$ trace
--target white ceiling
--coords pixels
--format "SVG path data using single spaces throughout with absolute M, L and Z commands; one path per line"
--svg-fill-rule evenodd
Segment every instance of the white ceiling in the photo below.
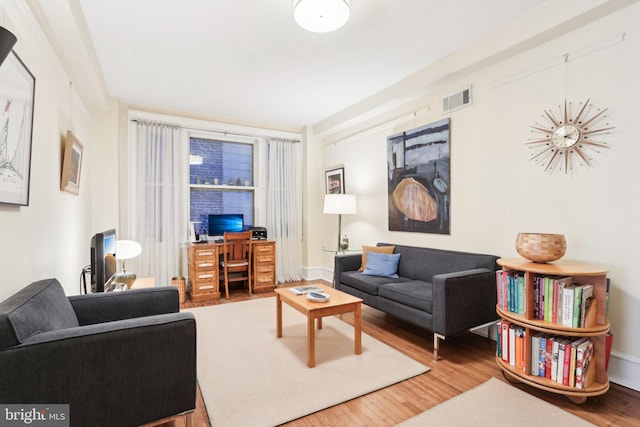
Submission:
M 544 2 L 539 0 L 351 0 L 351 20 L 341 29 L 333 33 L 317 34 L 300 29 L 293 19 L 291 0 L 68 0 L 68 13 L 64 14 L 59 1 L 30 0 L 31 4 L 37 4 L 59 42 L 68 46 L 72 43 L 83 45 L 97 75 L 105 79 L 99 83 L 109 95 L 139 107 L 211 118 L 294 129 L 317 123 L 433 63 Z M 68 19 L 73 20 L 81 40 L 64 31 L 71 31 Z

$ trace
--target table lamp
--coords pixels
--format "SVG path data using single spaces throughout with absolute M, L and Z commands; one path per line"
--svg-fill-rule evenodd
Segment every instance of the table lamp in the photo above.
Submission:
M 116 273 L 114 277 L 113 283 L 126 284 L 127 288 L 131 288 L 132 284 L 136 279 L 136 275 L 132 272 L 126 271 L 125 264 L 125 260 L 137 257 L 142 251 L 142 247 L 138 242 L 130 240 L 118 240 L 116 243 L 116 260 L 121 261 L 121 271 Z
M 341 218 L 342 214 L 356 214 L 357 212 L 355 195 L 343 194 L 326 194 L 324 200 L 323 214 L 338 214 L 338 234 L 337 249 L 341 250 Z

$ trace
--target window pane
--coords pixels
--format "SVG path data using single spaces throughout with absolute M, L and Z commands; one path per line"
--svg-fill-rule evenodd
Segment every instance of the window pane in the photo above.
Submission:
M 199 228 L 201 232 L 207 229 L 208 214 L 235 213 L 240 213 L 244 215 L 245 225 L 253 225 L 254 198 L 253 189 L 238 190 L 238 187 L 253 186 L 253 145 L 249 144 L 194 138 L 190 138 L 190 184 L 202 184 L 197 187 L 191 187 L 190 194 L 190 221 L 200 221 Z M 214 186 L 217 181 L 219 186 Z

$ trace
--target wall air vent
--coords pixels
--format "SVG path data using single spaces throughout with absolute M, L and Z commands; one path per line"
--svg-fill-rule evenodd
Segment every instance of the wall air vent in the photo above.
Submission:
M 471 105 L 472 101 L 471 94 L 471 85 L 461 91 L 450 95 L 443 98 L 443 113 L 452 111 Z

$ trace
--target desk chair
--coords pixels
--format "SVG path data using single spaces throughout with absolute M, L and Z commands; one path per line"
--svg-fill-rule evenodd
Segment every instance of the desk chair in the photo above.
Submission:
M 220 263 L 220 271 L 221 269 L 220 281 L 224 281 L 226 298 L 229 299 L 229 283 L 241 281 L 246 282 L 246 286 L 250 295 L 252 294 L 251 271 L 252 245 L 252 233 L 249 231 L 245 232 L 224 232 L 224 242 L 223 259 Z

